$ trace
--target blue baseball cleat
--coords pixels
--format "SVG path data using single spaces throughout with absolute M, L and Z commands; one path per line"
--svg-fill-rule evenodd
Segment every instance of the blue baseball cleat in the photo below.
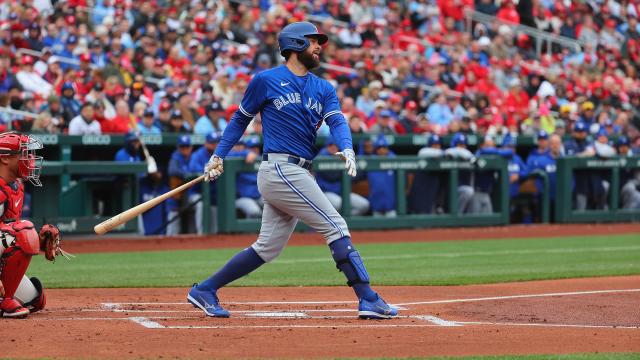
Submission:
M 359 302 L 359 318 L 364 319 L 389 319 L 395 317 L 398 313 L 397 308 L 389 305 L 378 295 L 376 300 L 371 302 L 361 298 Z
M 197 284 L 194 284 L 187 297 L 188 302 L 192 304 L 195 307 L 199 308 L 204 311 L 207 316 L 223 318 L 228 318 L 230 315 L 230 313 L 219 305 L 219 301 L 217 296 L 215 292 L 198 291 Z

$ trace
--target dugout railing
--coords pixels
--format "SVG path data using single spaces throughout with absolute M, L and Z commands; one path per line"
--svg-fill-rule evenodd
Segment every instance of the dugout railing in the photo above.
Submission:
M 630 157 L 598 158 L 566 157 L 557 159 L 556 172 L 557 176 L 555 210 L 554 219 L 556 223 L 580 223 L 603 222 L 615 222 L 636 221 L 640 220 L 640 209 L 621 209 L 621 188 L 625 184 L 621 184 L 621 170 L 640 170 L 640 156 Z M 575 190 L 574 183 L 577 170 L 588 169 L 592 171 L 600 171 L 601 179 L 609 182 L 605 209 L 591 210 L 575 210 Z
M 359 171 L 394 170 L 397 217 L 393 218 L 366 216 L 351 216 L 349 195 L 351 191 L 351 179 L 344 170 L 344 162 L 330 158 L 315 158 L 312 172 L 331 171 L 342 171 L 342 207 L 341 212 L 351 229 L 377 229 L 474 226 L 504 225 L 509 223 L 509 210 L 508 173 L 506 160 L 498 157 L 480 157 L 474 162 L 444 159 L 435 159 L 411 156 L 399 156 L 392 158 L 362 156 L 358 158 Z M 257 172 L 260 163 L 247 164 L 241 159 L 226 159 L 225 164 L 225 175 L 218 179 L 216 183 L 218 206 L 218 230 L 223 233 L 256 232 L 260 227 L 260 219 L 246 219 L 238 218 L 235 206 L 236 192 L 236 174 L 240 172 Z M 446 187 L 447 212 L 440 214 L 407 214 L 406 184 L 407 172 L 424 171 L 447 174 L 448 183 Z M 495 190 L 493 194 L 495 211 L 489 214 L 459 214 L 457 206 L 458 202 L 458 180 L 460 171 L 494 171 L 496 175 Z M 207 192 L 202 196 L 206 210 L 209 197 Z M 298 230 L 303 230 L 305 226 L 299 225 Z M 204 186 L 202 191 L 209 191 L 208 187 Z M 208 220 L 208 215 L 204 215 L 204 222 Z
M 46 223 L 55 224 L 64 233 L 93 233 L 93 227 L 99 223 L 124 210 L 131 208 L 139 203 L 139 177 L 147 172 L 147 165 L 141 161 L 136 163 L 77 161 L 72 162 L 44 161 L 41 174 L 42 187 L 27 185 L 31 207 L 29 219 L 39 226 Z M 138 231 L 138 221 L 132 221 L 114 229 L 114 232 L 121 232 L 130 233 Z

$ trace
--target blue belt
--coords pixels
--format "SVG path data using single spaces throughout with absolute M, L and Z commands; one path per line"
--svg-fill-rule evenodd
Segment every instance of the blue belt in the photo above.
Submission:
M 289 163 L 297 165 L 309 171 L 311 171 L 312 167 L 312 161 L 300 158 L 292 155 L 288 155 L 286 160 Z M 269 157 L 268 159 L 269 154 L 265 153 L 262 157 L 263 161 L 268 161 Z

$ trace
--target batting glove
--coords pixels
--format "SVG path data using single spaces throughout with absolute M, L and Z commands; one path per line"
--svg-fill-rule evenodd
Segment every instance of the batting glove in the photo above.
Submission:
M 213 181 L 220 177 L 224 170 L 223 167 L 223 159 L 217 155 L 213 155 L 205 166 L 204 171 L 205 181 Z
M 348 173 L 351 177 L 355 177 L 357 173 L 357 168 L 356 164 L 354 151 L 351 149 L 345 149 L 341 152 L 337 152 L 335 155 L 339 157 L 344 161 L 345 161 L 345 170 L 346 168 Z

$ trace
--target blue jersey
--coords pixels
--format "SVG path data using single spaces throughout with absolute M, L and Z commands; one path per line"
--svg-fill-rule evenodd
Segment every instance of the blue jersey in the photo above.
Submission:
M 509 176 L 515 174 L 519 174 L 519 181 L 510 184 L 509 192 L 511 197 L 515 197 L 519 194 L 520 184 L 528 175 L 528 168 L 520 156 L 515 153 L 510 160 L 508 166 Z
M 475 187 L 481 192 L 489 193 L 493 191 L 493 186 L 497 180 L 496 171 L 477 171 L 475 179 Z M 513 156 L 513 150 L 509 149 L 498 149 L 494 147 L 487 147 L 479 149 L 476 153 L 476 156 L 500 156 L 509 159 Z
M 555 199 L 556 185 L 556 160 L 552 156 L 549 150 L 540 153 L 538 149 L 532 151 L 527 159 L 527 166 L 530 172 L 531 171 L 539 169 L 547 173 L 549 181 L 549 194 L 551 200 Z M 536 179 L 536 185 L 538 193 L 543 193 L 543 183 L 541 179 Z
M 369 187 L 369 199 L 372 211 L 387 211 L 396 209 L 396 200 L 395 173 L 391 170 L 384 170 L 380 171 L 368 171 L 367 175 Z M 387 157 L 396 157 L 393 152 L 389 151 Z
M 261 196 L 258 189 L 257 182 L 257 172 L 238 172 L 236 179 L 236 191 L 238 197 L 245 197 L 254 199 L 258 199 Z M 228 154 L 229 157 L 233 157 L 245 159 L 248 154 L 249 154 L 250 150 L 241 150 L 239 151 L 230 151 Z
M 134 155 L 132 155 L 128 152 L 127 152 L 125 148 L 122 148 L 116 153 L 115 157 L 115 161 L 122 162 L 138 162 L 142 161 L 140 156 L 138 154 Z
M 198 149 L 192 153 L 191 157 L 189 162 L 188 169 L 190 173 L 201 173 L 209 160 L 213 153 L 214 152 L 209 152 L 205 146 L 203 146 Z M 210 189 L 210 199 L 211 205 L 215 205 L 217 200 L 216 182 L 213 181 L 208 182 Z M 192 187 L 189 191 L 190 194 L 201 194 L 201 183 Z
M 168 176 L 178 177 L 183 179 L 190 173 L 189 168 L 189 158 L 185 158 L 180 152 L 179 150 L 175 150 L 172 154 L 169 162 L 168 169 Z M 179 208 L 179 202 L 171 196 L 167 201 L 167 204 L 170 210 L 175 210 Z
M 315 156 L 315 147 L 316 133 L 324 121 L 329 125 L 332 134 L 340 149 L 352 148 L 351 133 L 340 108 L 340 104 L 335 91 L 329 82 L 311 73 L 301 76 L 294 75 L 284 64 L 272 69 L 256 74 L 250 82 L 239 107 L 229 123 L 215 152 L 220 157 L 224 158 L 243 133 L 251 119 L 260 112 L 263 126 L 264 153 L 285 153 L 309 159 Z
M 330 192 L 335 193 L 341 195 L 341 187 L 342 171 L 320 171 L 315 174 L 316 180 L 320 188 L 324 192 Z M 325 147 L 319 151 L 318 156 L 333 156 Z
M 144 235 L 161 235 L 165 234 L 165 230 L 163 226 L 167 218 L 167 202 L 161 202 L 161 203 L 143 213 L 142 216 L 144 231 Z M 162 183 L 160 184 L 153 184 L 145 179 L 140 185 L 140 203 L 145 202 L 165 193 L 169 190 L 167 185 Z
M 578 140 L 574 138 L 569 140 L 564 143 L 564 147 L 566 155 L 576 155 L 583 152 L 587 149 L 587 147 L 591 145 L 591 142 L 587 141 L 586 139 L 581 141 L 578 141 Z

